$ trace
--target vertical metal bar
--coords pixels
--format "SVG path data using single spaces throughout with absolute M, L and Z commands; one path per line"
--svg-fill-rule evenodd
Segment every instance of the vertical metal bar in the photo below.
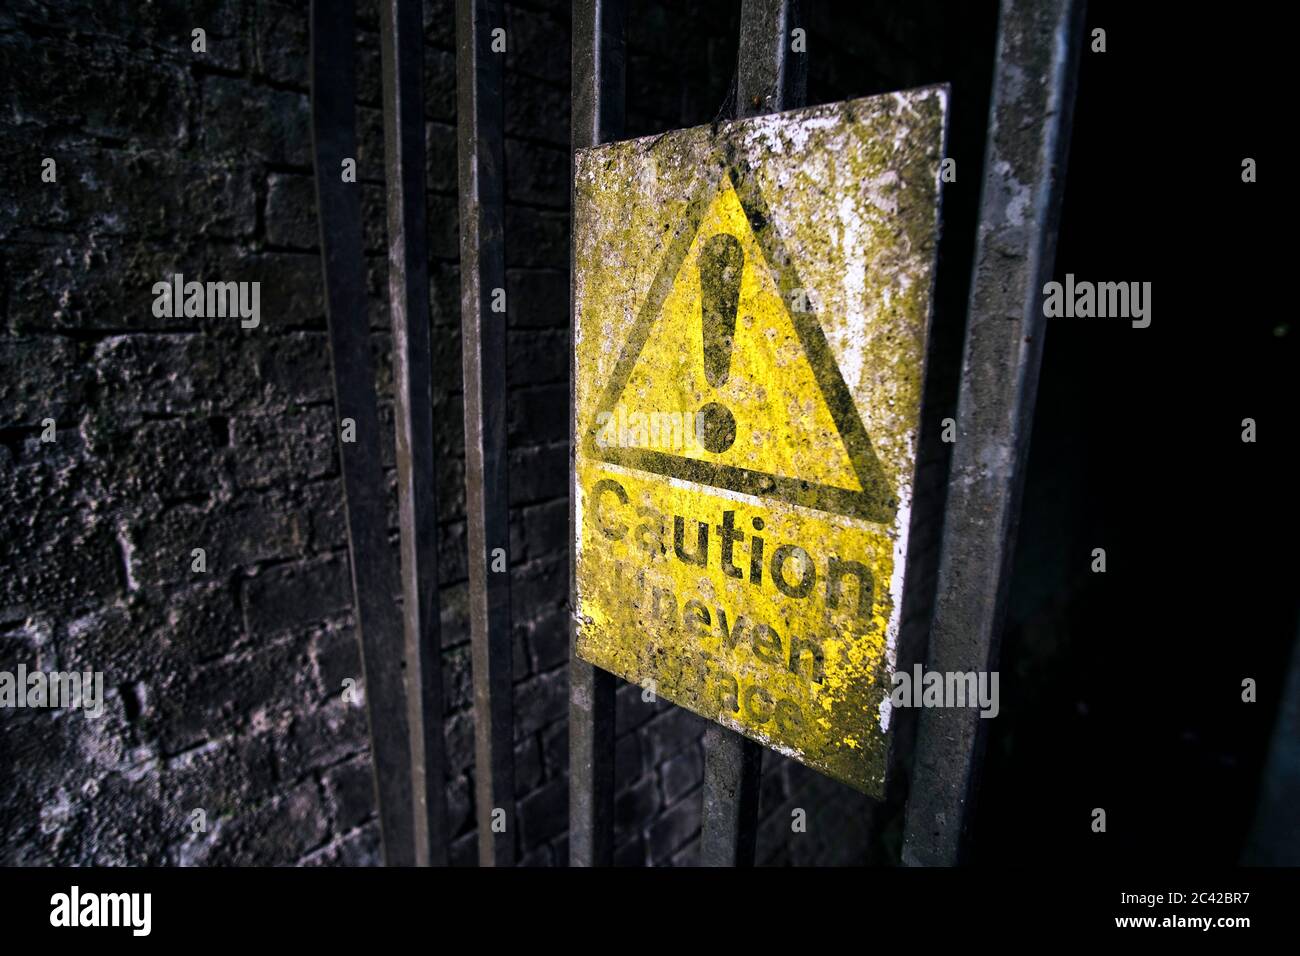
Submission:
M 423 111 L 423 35 L 421 0 L 385 0 L 381 13 L 389 254 L 388 269 L 393 338 L 396 436 L 406 672 L 406 693 L 412 772 L 414 855 L 416 866 L 447 865 L 447 833 L 437 557 L 437 510 L 432 415 L 432 382 L 425 187 L 425 127 Z
M 703 821 L 700 856 L 700 865 L 718 867 L 749 867 L 754 863 L 763 750 L 762 746 L 720 725 L 711 725 L 705 735 L 706 762 L 703 789 Z
M 706 732 L 701 863 L 707 866 L 751 866 L 754 861 L 763 747 L 725 727 L 713 726 Z M 791 31 L 801 25 L 801 12 L 797 0 L 742 0 L 736 86 L 735 109 L 737 119 L 801 106 L 806 96 L 806 53 L 791 53 Z
M 410 757 L 404 684 L 402 631 L 394 603 L 396 572 L 387 540 L 377 401 L 367 318 L 359 185 L 342 181 L 342 161 L 356 158 L 353 0 L 313 0 L 311 7 L 311 109 L 316 191 L 330 338 L 330 351 L 337 417 L 355 422 L 355 442 L 339 441 L 353 588 L 355 626 L 360 647 L 382 840 L 387 865 L 412 865 L 414 844 Z
M 515 859 L 511 614 L 510 607 L 507 460 L 506 316 L 490 309 L 496 290 L 504 290 L 503 95 L 504 53 L 492 51 L 493 31 L 499 29 L 498 44 L 506 42 L 502 0 L 457 0 L 457 73 L 460 215 L 460 260 L 470 600 L 476 741 L 476 791 L 480 865 L 512 865 Z
M 953 453 L 935 607 L 927 654 L 929 670 L 951 672 L 983 671 L 996 666 L 998 637 L 1004 623 L 1012 557 L 1045 328 L 1040 290 L 1052 274 L 1083 14 L 1082 0 L 1002 0 L 979 224 L 958 406 L 958 438 Z M 962 860 L 985 728 L 975 709 L 927 708 L 920 713 L 902 860 L 909 865 L 952 865 Z
M 571 651 L 569 741 L 570 785 L 570 864 L 574 866 L 607 866 L 612 864 L 614 823 L 615 677 L 610 673 L 579 660 Z M 625 101 L 624 0 L 574 0 L 572 22 L 572 150 L 618 139 L 623 134 Z M 576 375 L 573 331 L 576 306 L 572 295 L 573 265 L 571 257 L 570 392 L 570 482 L 576 478 Z M 570 551 L 570 647 L 576 642 L 576 566 Z M 576 543 L 576 487 L 570 486 L 569 531 L 571 549 Z
M 807 53 L 792 53 L 791 31 L 802 26 L 802 13 L 798 0 L 742 0 L 737 77 L 736 117 L 740 118 L 785 110 L 802 106 L 806 98 Z

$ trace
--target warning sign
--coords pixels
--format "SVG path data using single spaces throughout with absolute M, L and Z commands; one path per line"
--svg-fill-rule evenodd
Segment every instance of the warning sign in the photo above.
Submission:
M 883 789 L 890 681 L 898 626 L 935 245 L 946 101 L 944 88 L 927 88 L 579 151 L 575 185 L 577 650 L 580 657 L 872 794 Z

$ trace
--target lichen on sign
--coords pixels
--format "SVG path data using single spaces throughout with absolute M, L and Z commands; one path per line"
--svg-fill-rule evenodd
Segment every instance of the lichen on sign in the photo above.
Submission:
M 946 88 L 929 87 L 579 150 L 575 166 L 575 461 L 577 653 L 580 657 L 873 795 L 883 793 L 889 713 L 888 693 L 897 636 L 938 225 L 939 177 L 946 124 Z

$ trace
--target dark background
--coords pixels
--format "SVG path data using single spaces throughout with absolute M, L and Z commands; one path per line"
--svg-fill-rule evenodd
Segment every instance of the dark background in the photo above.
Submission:
M 1108 27 L 1108 53 L 1084 56 L 1055 276 L 1149 279 L 1153 284 L 1153 325 L 1062 319 L 1049 322 L 1003 666 L 1006 721 L 994 721 L 978 831 L 982 859 L 1233 863 L 1252 825 L 1263 758 L 1296 636 L 1294 426 L 1297 328 L 1275 285 L 1285 274 L 1278 182 L 1241 183 L 1241 160 L 1250 155 L 1263 167 L 1276 146 L 1273 42 L 1263 21 L 1246 10 L 1217 18 L 1211 39 L 1200 24 L 1147 6 L 1092 3 L 1088 25 Z M 1295 791 L 1290 794 L 1290 842 L 1266 827 L 1248 860 L 1300 862 Z M 1074 824 L 1095 806 L 1109 811 L 1104 839 Z M 1290 745 L 1291 780 L 1295 779 L 1300 725 L 1279 729 Z M 1092 548 L 1106 548 L 1107 574 L 1088 571 Z M 1241 680 L 1258 681 L 1258 704 L 1241 703 Z M 1241 443 L 1243 417 L 1258 422 L 1259 443 Z
M 269 0 L 12 2 L 0 12 L 2 199 L 0 221 L 0 666 L 103 669 L 112 694 L 103 720 L 56 712 L 0 711 L 0 863 L 377 863 L 378 846 L 363 712 L 339 701 L 341 680 L 360 675 L 354 642 L 309 152 L 306 5 Z M 1094 1 L 1087 26 L 1107 29 L 1107 53 L 1084 52 L 1056 275 L 1154 283 L 1152 327 L 1101 319 L 1049 321 L 1002 668 L 1002 715 L 992 723 L 974 828 L 974 860 L 985 862 L 1208 861 L 1290 858 L 1275 823 L 1251 829 L 1295 627 L 1292 486 L 1294 323 L 1272 286 L 1285 282 L 1278 99 L 1269 26 L 1245 11 L 1201 20 Z M 520 859 L 531 866 L 567 861 L 566 632 L 569 8 L 565 2 L 507 3 L 506 157 L 512 541 Z M 947 457 L 935 426 L 953 412 L 996 26 L 996 4 L 920 2 L 808 3 L 810 104 L 936 82 L 952 83 L 951 145 L 959 180 L 947 186 L 912 557 L 934 565 Z M 450 2 L 426 2 L 429 201 L 450 810 L 456 863 L 475 859 L 457 275 L 454 29 Z M 691 864 L 700 831 L 701 721 L 626 688 L 618 695 L 618 862 Z M 724 105 L 734 69 L 739 3 L 631 2 L 628 9 L 628 136 L 710 122 Z M 881 807 L 772 753 L 766 756 L 759 861 L 798 864 L 897 861 L 899 807 Z M 389 394 L 378 30 L 374 0 L 358 3 L 360 173 L 380 388 Z M 190 278 L 262 281 L 262 328 L 249 335 L 227 321 L 154 319 L 150 286 L 176 271 Z M 924 627 L 929 578 L 911 600 L 909 627 Z M 208 548 L 208 575 L 189 573 L 190 548 Z M 41 157 L 59 161 L 58 185 L 40 183 Z M 1241 183 L 1242 157 L 1260 161 L 1260 183 Z M 808 833 L 788 832 L 793 807 L 808 811 Z M 59 441 L 39 444 L 40 421 L 56 418 Z M 1242 678 L 1258 680 L 1259 703 L 1241 703 Z M 208 30 L 208 53 L 189 51 L 194 26 Z M 1258 421 L 1259 443 L 1240 442 L 1242 418 Z M 1089 572 L 1093 547 L 1106 548 L 1108 572 Z M 385 437 L 392 494 L 391 406 L 385 402 Z M 1090 831 L 1092 808 L 1107 809 L 1107 833 Z M 190 832 L 193 808 L 207 810 L 208 832 Z

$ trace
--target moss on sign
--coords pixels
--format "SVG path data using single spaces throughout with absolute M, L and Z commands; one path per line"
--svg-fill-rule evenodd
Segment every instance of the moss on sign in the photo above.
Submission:
M 938 222 L 939 176 L 946 116 L 946 90 L 926 88 L 579 150 L 575 172 L 576 604 L 579 656 L 871 794 L 882 793 L 889 721 L 888 693 L 897 636 Z

